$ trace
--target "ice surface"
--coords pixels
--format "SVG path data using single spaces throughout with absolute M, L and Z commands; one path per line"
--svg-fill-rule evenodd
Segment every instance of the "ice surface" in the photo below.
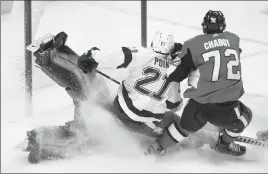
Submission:
M 27 153 L 20 151 L 14 147 L 24 139 L 26 131 L 38 126 L 51 125 L 60 125 L 73 118 L 72 113 L 72 102 L 66 93 L 38 69 L 34 68 L 34 82 L 33 105 L 34 113 L 33 117 L 24 116 L 24 98 L 20 70 L 21 63 L 17 63 L 10 53 L 17 49 L 9 45 L 15 41 L 8 40 L 7 35 L 13 26 L 13 31 L 22 29 L 14 27 L 9 20 L 10 14 L 1 15 L 1 131 L 1 172 L 154 172 L 158 173 L 163 172 L 268 172 L 268 153 L 249 147 L 249 153 L 243 158 L 224 157 L 206 148 L 193 151 L 180 152 L 172 157 L 161 162 L 150 159 L 140 160 L 144 147 L 136 139 L 143 139 L 125 131 L 113 118 L 111 114 L 89 103 L 84 112 L 89 115 L 89 125 L 92 132 L 92 136 L 98 144 L 92 148 L 88 155 L 77 157 L 73 159 L 43 162 L 37 165 L 32 165 L 27 162 Z M 182 42 L 189 38 L 201 33 L 200 24 L 206 11 L 210 9 L 222 10 L 226 17 L 227 28 L 241 36 L 243 79 L 246 93 L 241 100 L 253 110 L 254 116 L 252 123 L 243 134 L 254 137 L 257 130 L 267 129 L 268 118 L 266 109 L 268 100 L 266 69 L 268 62 L 268 38 L 265 34 L 268 30 L 268 16 L 260 12 L 268 9 L 268 2 L 231 2 L 196 2 L 164 2 L 148 1 L 148 42 L 158 29 L 166 29 L 172 31 L 178 41 Z M 98 46 L 104 50 L 112 50 L 116 47 L 123 45 L 140 45 L 140 2 L 136 1 L 108 2 L 90 1 L 92 2 L 52 2 L 47 5 L 41 19 L 35 27 L 35 39 L 49 32 L 54 34 L 63 30 L 69 35 L 68 45 L 80 54 L 93 46 Z M 110 75 L 119 80 L 121 74 L 102 70 Z M 115 91 L 117 86 L 108 80 L 111 91 Z M 183 88 L 187 87 L 184 81 Z

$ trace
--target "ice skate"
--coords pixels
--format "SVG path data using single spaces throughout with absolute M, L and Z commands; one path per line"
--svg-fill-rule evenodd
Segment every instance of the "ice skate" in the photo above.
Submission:
M 220 153 L 226 154 L 234 156 L 241 156 L 245 154 L 246 152 L 246 147 L 238 144 L 232 143 L 225 143 L 220 136 L 216 145 L 215 150 Z

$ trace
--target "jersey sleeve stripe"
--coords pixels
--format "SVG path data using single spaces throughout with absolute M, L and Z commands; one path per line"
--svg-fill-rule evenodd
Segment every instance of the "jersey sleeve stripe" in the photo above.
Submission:
M 124 62 L 120 65 L 116 68 L 118 69 L 123 68 L 129 67 L 128 66 L 132 61 L 133 58 L 132 53 L 130 49 L 126 47 L 122 47 L 122 50 L 124 54 L 125 59 L 124 57 Z
M 247 127 L 249 123 L 248 122 L 246 118 L 241 114 L 237 106 L 236 108 L 235 106 L 234 110 L 236 114 L 238 119 L 243 123 L 244 127 Z
M 184 139 L 184 137 L 179 131 L 176 127 L 174 123 L 172 124 L 168 127 L 168 130 L 173 140 L 175 139 L 177 142 L 182 141 L 180 140 Z
M 233 138 L 236 138 L 240 136 L 241 134 L 241 132 L 238 133 L 232 132 L 226 129 L 224 129 L 225 133 L 229 136 Z
M 131 120 L 138 122 L 151 122 L 155 121 L 159 122 L 161 120 L 151 117 L 142 117 L 134 113 L 129 109 L 127 105 L 124 101 L 123 97 L 119 96 L 118 100 L 119 100 L 120 105 L 122 109 Z
M 145 110 L 139 110 L 134 106 L 132 101 L 130 97 L 129 97 L 123 81 L 122 86 L 122 95 L 119 95 L 119 101 L 120 105 L 124 111 L 132 120 L 137 121 L 145 122 L 150 121 L 155 121 L 159 122 L 163 118 L 164 114 L 159 114 L 153 113 L 149 111 Z

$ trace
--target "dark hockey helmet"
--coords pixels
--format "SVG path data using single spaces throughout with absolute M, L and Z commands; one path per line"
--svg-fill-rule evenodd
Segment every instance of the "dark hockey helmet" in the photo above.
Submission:
M 225 18 L 222 12 L 220 11 L 215 11 L 209 10 L 206 14 L 204 18 L 202 23 L 203 31 L 203 32 L 207 34 L 220 33 L 224 31 L 226 27 Z

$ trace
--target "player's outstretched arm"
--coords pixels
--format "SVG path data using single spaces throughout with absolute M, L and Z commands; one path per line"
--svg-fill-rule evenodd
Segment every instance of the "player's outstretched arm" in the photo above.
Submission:
M 181 64 L 177 66 L 177 68 L 169 75 L 168 79 L 171 83 L 172 81 L 176 82 L 180 82 L 179 83 L 185 79 L 186 78 L 187 78 L 192 69 L 195 69 L 195 67 L 190 50 L 191 49 L 187 49 L 186 54 L 183 55 L 181 59 Z

